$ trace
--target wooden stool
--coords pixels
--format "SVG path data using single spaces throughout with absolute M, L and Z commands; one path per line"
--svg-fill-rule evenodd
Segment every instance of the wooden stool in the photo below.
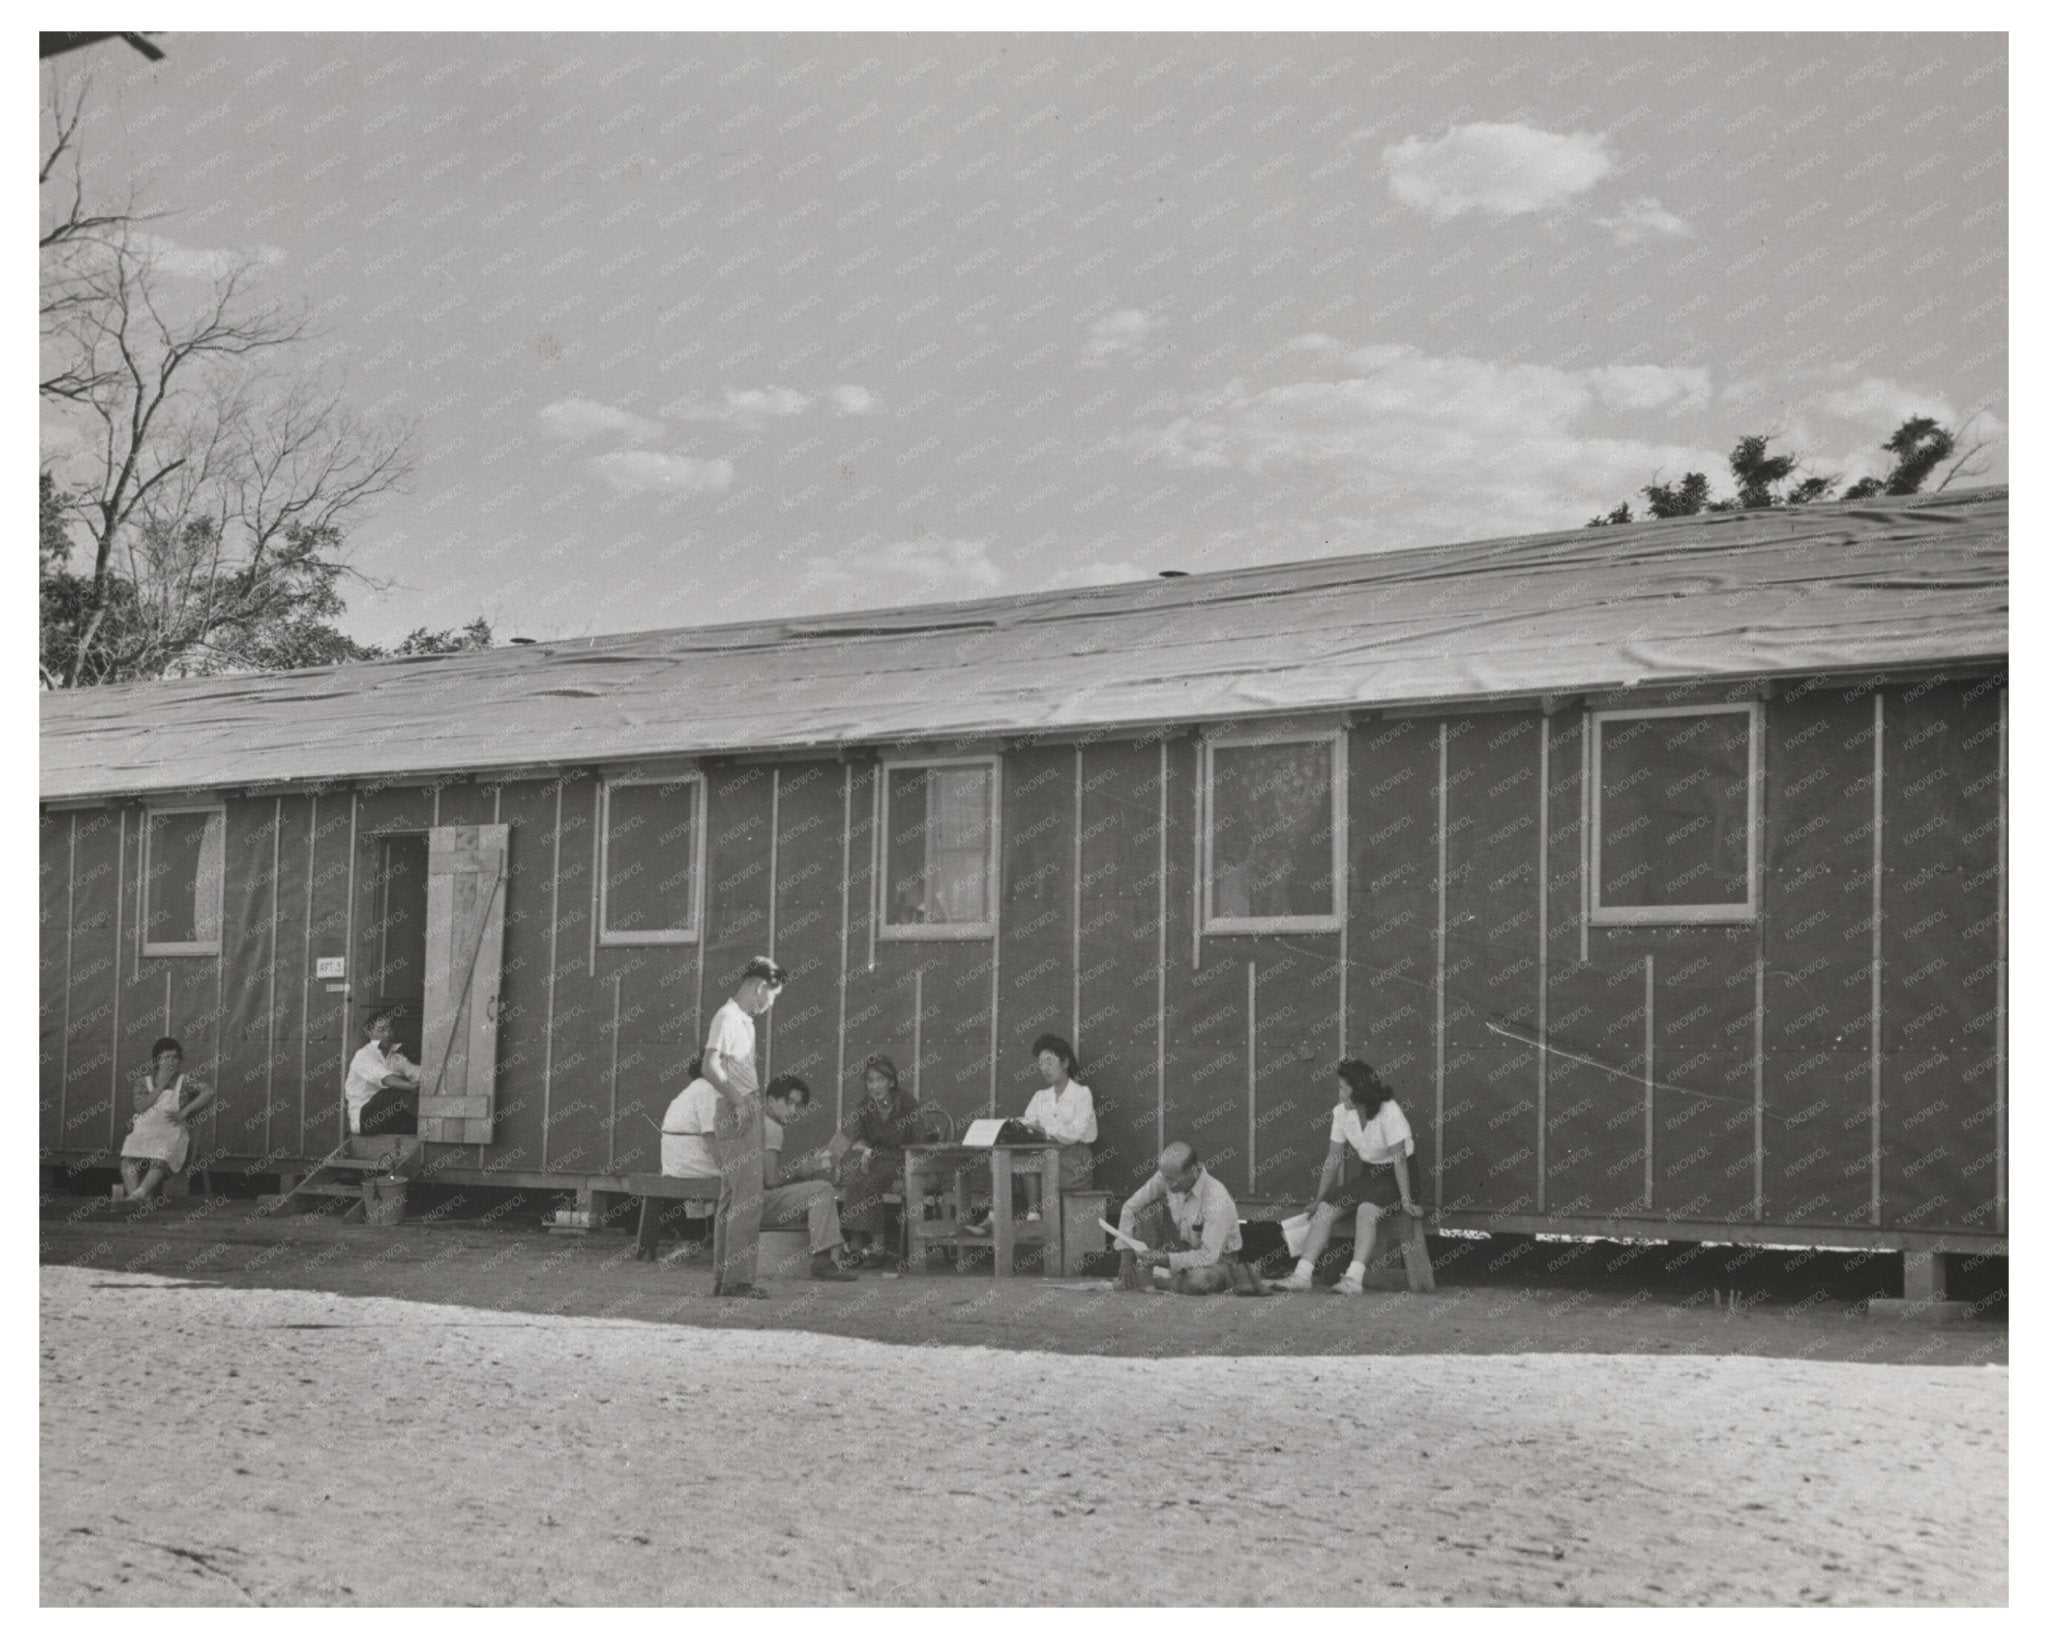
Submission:
M 1060 1199 L 1062 1250 L 1059 1273 L 1070 1277 L 1082 1274 L 1084 1261 L 1089 1254 L 1103 1252 L 1107 1247 L 1107 1238 L 1099 1222 L 1107 1217 L 1109 1192 L 1092 1190 L 1062 1191 Z
M 1398 1209 L 1381 1217 L 1375 1241 L 1375 1264 L 1388 1255 L 1388 1242 L 1398 1245 L 1405 1266 L 1408 1288 L 1411 1293 L 1430 1293 L 1436 1290 L 1432 1265 L 1427 1251 L 1425 1221 Z
M 811 1258 L 808 1233 L 801 1229 L 764 1228 L 760 1233 L 756 1268 L 758 1279 L 795 1279 L 808 1276 Z

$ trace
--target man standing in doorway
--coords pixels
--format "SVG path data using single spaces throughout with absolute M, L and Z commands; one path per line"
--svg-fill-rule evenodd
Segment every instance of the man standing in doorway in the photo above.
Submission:
M 766 1134 L 757 1065 L 755 1017 L 768 1011 L 787 978 L 786 970 L 765 955 L 749 960 L 734 995 L 713 1015 L 700 1070 L 719 1094 L 714 1131 L 722 1183 L 713 1236 L 714 1296 L 766 1297 L 755 1281 L 763 1202 Z

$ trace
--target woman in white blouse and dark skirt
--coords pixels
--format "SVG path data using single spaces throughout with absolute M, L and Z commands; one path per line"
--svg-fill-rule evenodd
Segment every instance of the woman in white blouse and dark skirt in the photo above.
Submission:
M 1314 1265 L 1327 1245 L 1334 1225 L 1344 1213 L 1356 1210 L 1353 1258 L 1335 1291 L 1343 1295 L 1360 1295 L 1365 1265 L 1370 1258 L 1379 1216 L 1398 1211 L 1420 1217 L 1421 1209 L 1414 1199 L 1408 1164 L 1414 1148 L 1411 1128 L 1390 1090 L 1368 1062 L 1346 1058 L 1336 1065 L 1341 1096 L 1332 1113 L 1330 1141 L 1308 1230 L 1292 1275 L 1271 1284 L 1278 1291 L 1301 1292 L 1311 1290 Z M 1339 1183 L 1347 1148 L 1364 1164 L 1358 1176 L 1348 1183 Z

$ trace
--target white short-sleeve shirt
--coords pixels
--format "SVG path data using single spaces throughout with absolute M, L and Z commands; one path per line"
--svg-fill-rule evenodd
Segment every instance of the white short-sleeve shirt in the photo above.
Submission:
M 662 1123 L 661 1150 L 661 1170 L 664 1175 L 680 1177 L 719 1177 L 720 1171 L 711 1141 L 715 1127 L 718 1093 L 711 1083 L 701 1077 L 694 1080 L 669 1104 Z
M 1398 1157 L 1412 1156 L 1414 1149 L 1412 1131 L 1404 1114 L 1394 1100 L 1386 1099 L 1370 1120 L 1361 1121 L 1357 1109 L 1347 1101 L 1333 1107 L 1330 1142 L 1347 1142 L 1361 1159 L 1370 1164 L 1388 1164 Z
M 403 1055 L 395 1050 L 387 1056 L 373 1038 L 359 1048 L 352 1059 L 345 1078 L 344 1096 L 351 1132 L 359 1132 L 361 1110 L 381 1090 L 384 1078 L 391 1074 L 412 1075 L 416 1069 Z
M 1057 1093 L 1050 1087 L 1041 1088 L 1028 1103 L 1023 1120 L 1044 1130 L 1048 1137 L 1061 1144 L 1094 1143 L 1099 1135 L 1091 1088 L 1070 1079 L 1064 1091 Z
M 706 1051 L 719 1053 L 727 1059 L 734 1084 L 743 1092 L 759 1091 L 759 1081 L 755 1063 L 756 1027 L 752 1016 L 735 1000 L 728 1000 L 715 1013 L 706 1039 Z

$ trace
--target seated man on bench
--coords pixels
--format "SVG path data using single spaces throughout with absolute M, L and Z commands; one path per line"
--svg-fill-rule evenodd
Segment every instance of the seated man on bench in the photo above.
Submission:
M 1123 1246 L 1120 1280 L 1123 1290 L 1145 1290 L 1153 1269 L 1167 1269 L 1171 1290 L 1191 1294 L 1233 1293 L 1246 1296 L 1263 1295 L 1264 1289 L 1255 1271 L 1239 1257 L 1243 1243 L 1236 1203 L 1226 1187 L 1203 1167 L 1192 1144 L 1175 1141 L 1160 1154 L 1158 1172 L 1124 1203 L 1118 1221 L 1119 1241 L 1143 1241 L 1146 1251 Z
M 811 1095 L 807 1081 L 796 1074 L 780 1074 L 771 1079 L 763 1092 L 765 1143 L 761 1224 L 769 1228 L 802 1222 L 808 1224 L 811 1279 L 848 1282 L 856 1277 L 838 1266 L 834 1254 L 843 1244 L 834 1186 L 818 1177 L 801 1180 L 783 1174 L 784 1124 L 796 1120 L 808 1110 Z
M 721 1175 L 713 1145 L 718 1092 L 703 1075 L 700 1056 L 691 1058 L 685 1069 L 687 1085 L 669 1104 L 661 1124 L 660 1156 L 662 1176 L 718 1180 Z M 709 1220 L 715 1213 L 715 1200 L 693 1200 L 673 1203 L 661 1211 L 660 1220 L 665 1227 L 676 1219 Z M 709 1235 L 697 1240 L 687 1240 L 665 1260 L 675 1262 L 710 1252 Z

